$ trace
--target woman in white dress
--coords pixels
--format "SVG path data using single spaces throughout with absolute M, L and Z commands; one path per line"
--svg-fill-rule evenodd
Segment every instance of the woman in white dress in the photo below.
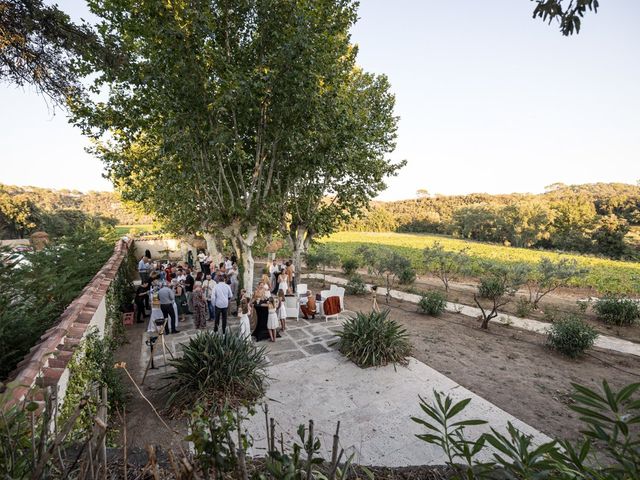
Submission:
M 268 312 L 267 327 L 269 334 L 271 343 L 276 341 L 276 330 L 278 326 L 277 301 L 274 297 L 270 297 L 268 301 Z
M 240 306 L 240 323 L 239 336 L 243 339 L 247 341 L 251 341 L 251 336 L 249 314 L 249 307 L 247 298 L 242 298 Z
M 281 290 L 286 293 L 288 290 L 287 276 L 285 273 L 281 273 L 278 278 L 278 290 Z
M 281 289 L 279 289 L 278 294 L 278 300 L 279 304 L 278 309 L 278 315 L 280 322 L 281 330 L 284 332 L 286 329 L 286 322 L 287 314 L 285 300 L 285 292 Z

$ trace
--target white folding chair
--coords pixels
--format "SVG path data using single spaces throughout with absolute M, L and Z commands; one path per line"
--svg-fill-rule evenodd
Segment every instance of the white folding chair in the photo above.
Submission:
M 306 296 L 308 289 L 308 285 L 306 284 L 298 284 L 296 289 L 298 296 L 298 297 L 302 297 Z
M 297 322 L 299 319 L 299 305 L 298 298 L 294 295 L 285 295 L 285 305 L 287 318 L 294 318 L 295 316 Z

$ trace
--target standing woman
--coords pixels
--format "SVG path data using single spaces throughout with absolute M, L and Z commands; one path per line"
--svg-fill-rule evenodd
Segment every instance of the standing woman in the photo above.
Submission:
M 286 263 L 286 271 L 288 279 L 288 283 L 290 287 L 291 291 L 291 293 L 295 293 L 296 286 L 295 283 L 295 267 L 291 260 Z
M 287 275 L 284 270 L 279 276 L 278 279 L 278 290 L 281 290 L 286 293 L 288 290 L 288 279 Z
M 185 316 L 188 310 L 187 299 L 186 293 L 183 281 L 177 282 L 176 280 L 175 287 L 175 300 L 181 321 L 185 321 Z
M 279 303 L 278 308 L 278 315 L 280 322 L 281 329 L 283 332 L 286 331 L 286 324 L 287 312 L 285 302 L 285 292 L 281 288 L 278 292 L 278 299 Z
M 269 334 L 271 343 L 276 341 L 276 331 L 278 327 L 278 319 L 277 308 L 276 304 L 277 300 L 273 297 L 270 297 L 268 301 L 268 312 L 267 327 Z
M 206 328 L 207 313 L 208 313 L 207 303 L 201 286 L 198 283 L 194 288 L 192 296 L 192 300 L 194 311 L 194 323 L 196 329 L 202 329 Z

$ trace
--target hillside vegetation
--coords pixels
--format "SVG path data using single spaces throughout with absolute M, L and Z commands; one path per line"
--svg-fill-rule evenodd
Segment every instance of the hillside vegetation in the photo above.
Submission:
M 151 219 L 147 216 L 135 211 L 132 207 L 123 203 L 118 194 L 111 192 L 93 192 L 83 193 L 76 190 L 59 190 L 43 188 L 14 186 L 0 184 L 0 239 L 24 238 L 34 231 L 43 230 L 53 237 L 69 234 L 88 221 L 106 225 L 151 223 Z
M 506 264 L 526 263 L 533 266 L 544 256 L 555 260 L 561 257 L 567 257 L 576 260 L 579 266 L 588 269 L 587 275 L 572 281 L 571 286 L 594 289 L 599 293 L 616 293 L 640 296 L 640 263 L 613 260 L 591 256 L 512 247 L 451 238 L 435 235 L 380 232 L 339 232 L 323 239 L 322 243 L 326 245 L 343 260 L 356 255 L 356 249 L 362 245 L 382 245 L 391 247 L 403 256 L 409 259 L 417 272 L 424 272 L 423 261 L 423 248 L 433 246 L 437 241 L 447 250 L 452 251 L 466 249 L 475 264 L 471 267 L 478 274 L 484 261 Z
M 443 234 L 465 239 L 497 243 L 514 246 L 553 249 L 599 254 L 614 258 L 637 258 L 640 244 L 632 231 L 633 227 L 640 225 L 640 187 L 627 184 L 611 184 L 600 183 L 570 186 L 559 184 L 551 185 L 544 194 L 517 194 L 501 195 L 475 194 L 455 196 L 434 195 L 412 200 L 373 203 L 361 218 L 343 226 L 344 231 L 413 232 Z

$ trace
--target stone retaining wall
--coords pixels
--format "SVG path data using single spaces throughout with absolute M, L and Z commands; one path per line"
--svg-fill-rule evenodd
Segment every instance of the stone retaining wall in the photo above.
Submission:
M 102 335 L 105 329 L 106 311 L 106 293 L 133 244 L 132 240 L 119 240 L 115 247 L 113 254 L 101 269 L 85 287 L 79 296 L 73 300 L 53 326 L 43 334 L 39 341 L 18 365 L 9 377 L 10 381 L 4 394 L 3 405 L 8 407 L 22 401 L 28 397 L 40 402 L 43 398 L 41 389 L 33 387 L 57 387 L 57 396 L 59 403 L 63 399 L 69 379 L 69 371 L 67 366 L 74 352 L 90 328 L 96 326 Z

